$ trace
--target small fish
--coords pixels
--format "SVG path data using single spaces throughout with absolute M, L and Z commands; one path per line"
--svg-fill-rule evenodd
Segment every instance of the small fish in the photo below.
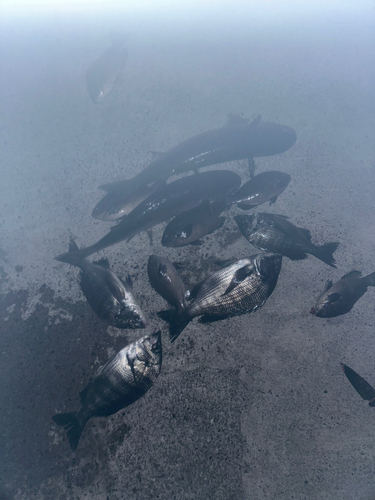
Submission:
M 64 426 L 67 433 L 71 449 L 76 450 L 83 429 L 90 418 L 95 417 L 109 416 L 132 404 L 145 394 L 151 387 L 160 373 L 162 361 L 161 331 L 154 332 L 128 345 L 102 365 L 96 375 L 80 394 L 82 406 L 79 412 L 57 414 L 52 417 L 55 423 L 60 426 Z
M 91 64 L 86 73 L 87 92 L 94 103 L 98 103 L 104 99 L 112 90 L 115 82 L 118 78 L 121 71 L 124 67 L 127 60 L 128 54 L 123 40 L 118 40 L 113 42 L 112 46 L 108 49 L 96 60 Z
M 237 203 L 238 207 L 244 210 L 248 210 L 266 202 L 269 201 L 271 206 L 275 202 L 277 198 L 286 188 L 291 180 L 291 176 L 289 174 L 277 171 L 266 171 L 255 176 L 248 181 L 235 193 L 231 196 L 231 200 L 233 203 Z
M 140 307 L 137 303 L 132 292 L 132 282 L 129 276 L 125 283 L 121 281 L 109 267 L 109 262 L 105 259 L 97 263 L 93 263 L 86 259 L 79 257 L 79 250 L 75 241 L 71 238 L 69 247 L 69 251 L 78 256 L 69 263 L 81 268 L 80 279 L 80 286 L 89 304 L 97 316 L 106 323 L 117 328 L 125 329 L 130 328 L 134 329 L 146 327 L 146 319 Z
M 244 237 L 254 246 L 262 250 L 272 252 L 279 253 L 293 260 L 301 260 L 307 258 L 307 254 L 310 254 L 321 260 L 331 266 L 336 267 L 333 255 L 339 244 L 336 242 L 319 246 L 312 243 L 310 231 L 306 229 L 297 227 L 290 222 L 287 216 L 267 213 L 257 213 L 253 215 L 239 215 L 234 217 L 237 224 Z
M 75 252 L 69 252 L 55 258 L 68 263 L 80 257 L 86 257 L 98 251 L 124 240 L 128 241 L 141 232 L 149 229 L 183 212 L 199 205 L 206 199 L 213 201 L 223 200 L 240 186 L 241 178 L 233 171 L 217 170 L 187 176 L 167 184 L 151 195 L 136 207 L 131 213 L 120 220 L 117 225 L 113 226 L 108 233 L 95 244 Z
M 200 244 L 199 239 L 204 236 L 222 227 L 225 221 L 225 217 L 218 217 L 229 205 L 225 202 L 210 202 L 206 200 L 197 207 L 181 214 L 174 218 L 166 227 L 163 234 L 161 242 L 163 246 L 170 247 L 180 247 L 192 244 Z
M 148 262 L 148 275 L 150 283 L 154 290 L 162 296 L 170 305 L 174 307 L 181 313 L 186 307 L 186 297 L 188 293 L 186 288 L 182 280 L 171 261 L 167 258 L 155 255 L 150 255 Z
M 354 388 L 358 393 L 364 400 L 369 401 L 369 406 L 375 407 L 375 390 L 368 382 L 352 369 L 341 362 L 341 366 L 347 378 Z
M 310 312 L 316 316 L 326 318 L 333 317 L 345 314 L 349 312 L 357 301 L 363 296 L 369 286 L 375 286 L 375 272 L 364 277 L 361 277 L 361 272 L 357 271 L 351 271 L 334 284 L 329 279 L 323 292 L 319 297 L 315 305 Z
M 199 323 L 217 321 L 230 317 L 252 312 L 262 307 L 275 288 L 281 268 L 282 255 L 268 253 L 263 253 L 247 258 L 241 259 L 223 267 L 194 288 L 190 293 L 191 301 L 187 303 L 186 307 L 180 311 L 171 310 L 158 312 L 158 316 L 169 323 L 169 333 L 171 341 L 175 341 L 181 332 L 194 317 L 201 316 Z

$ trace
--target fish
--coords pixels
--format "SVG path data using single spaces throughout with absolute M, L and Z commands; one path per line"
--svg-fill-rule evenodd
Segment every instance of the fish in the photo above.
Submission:
M 155 255 L 151 255 L 148 260 L 148 275 L 150 283 L 153 289 L 167 301 L 171 306 L 176 308 L 181 313 L 186 307 L 186 299 L 188 295 L 188 291 L 172 262 L 167 258 Z
M 118 78 L 121 71 L 124 67 L 128 57 L 128 53 L 124 45 L 124 40 L 114 40 L 112 46 L 108 49 L 97 59 L 89 67 L 86 72 L 86 81 L 88 94 L 94 103 L 100 103 L 112 90 L 115 82 Z
M 359 271 L 351 271 L 343 276 L 338 282 L 334 283 L 331 280 L 327 281 L 324 291 L 318 298 L 315 306 L 311 308 L 310 313 L 316 316 L 324 318 L 334 317 L 348 313 L 354 305 L 365 293 L 369 286 L 375 286 L 375 272 L 363 277 Z
M 295 226 L 289 221 L 287 216 L 260 212 L 253 215 L 237 215 L 234 218 L 243 236 L 253 245 L 259 249 L 270 252 L 280 253 L 285 256 L 293 260 L 301 260 L 307 258 L 307 254 L 311 254 L 332 267 L 336 267 L 335 261 L 333 254 L 340 243 L 334 242 L 319 246 L 312 243 L 310 231 L 306 229 Z
M 161 334 L 159 330 L 141 338 L 125 347 L 112 357 L 103 365 L 99 369 L 97 373 L 80 394 L 81 409 L 77 412 L 55 414 L 52 418 L 56 424 L 65 428 L 71 449 L 76 450 L 83 430 L 89 420 L 93 417 L 109 416 L 114 414 L 138 400 L 150 389 L 158 377 L 161 370 L 162 360 L 162 351 Z
M 151 195 L 137 206 L 132 212 L 111 228 L 109 232 L 95 244 L 75 252 L 69 252 L 56 257 L 56 260 L 68 263 L 80 256 L 86 257 L 96 252 L 126 239 L 128 241 L 137 234 L 150 228 L 200 204 L 205 198 L 212 201 L 223 200 L 240 186 L 241 180 L 236 173 L 224 170 L 217 170 L 187 176 L 170 183 Z
M 266 171 L 255 176 L 248 181 L 236 192 L 231 196 L 230 201 L 237 204 L 238 207 L 244 210 L 248 210 L 266 202 L 269 201 L 271 205 L 276 202 L 277 198 L 286 188 L 290 182 L 291 176 L 287 173 L 276 171 Z
M 200 244 L 199 239 L 208 234 L 222 227 L 225 221 L 225 217 L 219 217 L 228 206 L 227 202 L 223 201 L 211 202 L 204 200 L 201 205 L 177 216 L 167 225 L 163 233 L 161 242 L 163 246 L 170 247 L 180 247 L 192 244 Z
M 89 304 L 94 312 L 101 320 L 110 325 L 122 329 L 138 329 L 145 328 L 147 323 L 146 319 L 140 307 L 135 300 L 132 289 L 132 282 L 129 276 L 125 282 L 119 279 L 115 273 L 111 270 L 107 258 L 95 263 L 79 256 L 79 249 L 75 241 L 71 238 L 69 246 L 69 253 L 75 254 L 76 258 L 71 260 L 70 264 L 77 266 L 81 269 L 80 276 L 80 286 Z
M 199 323 L 212 322 L 239 315 L 252 312 L 262 307 L 275 288 L 278 280 L 282 262 L 281 254 L 261 253 L 235 261 L 221 268 L 191 290 L 190 295 L 191 301 L 187 303 L 185 308 L 179 311 L 174 310 L 160 311 L 157 316 L 169 323 L 169 334 L 171 342 L 175 341 L 180 334 L 193 318 L 200 316 Z
M 297 137 L 295 130 L 287 126 L 262 121 L 260 114 L 252 121 L 236 115 L 229 115 L 227 123 L 223 127 L 207 131 L 187 139 L 155 159 L 144 169 L 132 179 L 120 181 L 119 188 L 122 192 L 124 199 L 141 186 L 144 186 L 156 181 L 166 182 L 171 175 L 178 175 L 190 171 L 196 172 L 200 168 L 231 161 L 248 159 L 249 163 L 250 175 L 254 176 L 254 157 L 271 156 L 285 152 L 295 144 Z M 111 191 L 98 203 L 105 204 L 106 210 L 114 216 L 121 205 L 120 194 L 112 199 Z M 96 206 L 93 211 L 97 210 Z
M 148 185 L 138 187 L 134 192 L 124 197 L 123 192 L 123 188 L 121 183 L 113 183 L 100 186 L 99 188 L 107 192 L 107 195 L 103 197 L 95 207 L 92 213 L 92 217 L 99 220 L 106 221 L 115 221 L 127 215 L 137 206 L 143 201 L 162 187 L 166 183 L 158 182 L 154 182 Z M 113 206 L 117 207 L 113 213 Z
M 349 381 L 357 392 L 364 400 L 369 401 L 369 406 L 374 407 L 375 405 L 375 389 L 362 377 L 352 369 L 348 366 L 341 362 L 341 366 L 345 374 Z

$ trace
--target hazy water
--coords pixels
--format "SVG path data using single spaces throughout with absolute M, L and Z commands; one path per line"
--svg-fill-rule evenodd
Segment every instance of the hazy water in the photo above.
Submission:
M 22 17 L 4 9 L 0 25 L 0 85 L 1 175 L 0 192 L 1 342 L 1 445 L 4 450 L 0 475 L 2 491 L 11 498 L 144 498 L 351 499 L 373 500 L 375 494 L 373 414 L 345 380 L 338 364 L 342 359 L 375 384 L 374 292 L 371 288 L 349 315 L 328 321 L 310 317 L 307 312 L 328 278 L 335 280 L 354 268 L 367 273 L 374 271 L 374 129 L 375 103 L 374 8 L 371 2 L 308 4 L 263 2 L 263 7 L 223 2 L 217 5 L 111 10 L 97 13 L 44 11 Z M 228 112 L 254 116 L 294 127 L 298 143 L 285 154 L 256 161 L 260 170 L 281 170 L 292 174 L 293 181 L 271 210 L 288 215 L 298 224 L 310 228 L 317 242 L 340 240 L 337 272 L 310 258 L 300 263 L 285 262 L 278 286 L 266 306 L 255 314 L 209 326 L 194 325 L 173 348 L 165 337 L 164 376 L 137 408 L 87 429 L 73 458 L 61 431 L 51 425 L 51 414 L 76 408 L 78 392 L 93 371 L 113 350 L 138 337 L 129 331 L 122 340 L 95 319 L 85 307 L 77 287 L 75 271 L 52 260 L 65 250 L 71 233 L 86 247 L 107 232 L 109 225 L 92 219 L 90 213 L 101 196 L 100 184 L 132 176 L 150 161 L 152 151 L 165 151 L 187 138 L 225 123 Z M 119 273 L 132 272 L 136 292 L 153 325 L 158 323 L 152 313 L 166 305 L 148 287 L 145 270 L 148 254 L 161 252 L 174 260 L 202 263 L 208 254 L 226 258 L 252 253 L 245 241 L 226 242 L 235 227 L 230 220 L 218 237 L 213 234 L 201 248 L 164 251 L 157 242 L 151 249 L 145 234 L 105 252 Z M 125 34 L 129 59 L 120 81 L 104 101 L 95 105 L 86 93 L 86 68 L 110 46 L 112 34 Z M 246 178 L 245 166 L 230 165 Z

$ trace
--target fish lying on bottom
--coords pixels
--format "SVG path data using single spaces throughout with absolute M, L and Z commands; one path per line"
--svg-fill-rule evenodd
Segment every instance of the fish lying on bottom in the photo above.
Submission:
M 77 257 L 69 262 L 81 269 L 80 278 L 80 286 L 89 304 L 95 313 L 101 320 L 114 327 L 124 329 L 130 328 L 134 329 L 146 327 L 146 319 L 140 307 L 137 303 L 132 292 L 132 282 L 129 276 L 125 283 L 119 279 L 114 272 L 110 270 L 108 261 L 104 259 L 95 263 L 90 262 L 89 260 L 80 256 L 78 247 L 75 241 L 70 239 L 69 252 Z
M 325 289 L 318 299 L 315 306 L 311 309 L 310 313 L 320 317 L 327 318 L 342 315 L 348 313 L 354 305 L 364 294 L 369 286 L 375 286 L 375 272 L 361 278 L 361 272 L 357 271 L 352 271 L 345 275 L 337 282 L 333 284 L 331 280 L 327 282 Z
M 306 229 L 295 226 L 289 221 L 287 216 L 260 212 L 253 215 L 239 215 L 234 217 L 239 228 L 244 237 L 254 246 L 264 251 L 279 253 L 293 260 L 301 260 L 307 258 L 307 254 L 311 254 L 331 266 L 336 267 L 333 255 L 339 244 L 336 242 L 319 246 L 312 243 L 310 231 Z
M 369 406 L 375 407 L 375 389 L 362 377 L 352 369 L 345 364 L 341 363 L 342 368 L 346 376 L 351 384 L 358 393 L 364 400 L 369 401 Z
M 79 412 L 57 414 L 52 417 L 55 423 L 60 426 L 64 426 L 67 433 L 71 449 L 76 450 L 82 432 L 89 419 L 93 417 L 109 416 L 132 404 L 145 394 L 151 387 L 157 378 L 161 370 L 162 358 L 161 331 L 154 332 L 128 345 L 111 358 L 105 364 L 101 366 L 97 374 L 80 394 L 82 406 Z
M 174 310 L 162 311 L 158 313 L 161 318 L 169 323 L 169 333 L 172 343 L 194 317 L 203 316 L 199 319 L 200 323 L 216 321 L 254 311 L 261 307 L 274 290 L 276 286 L 282 263 L 282 255 L 267 253 L 261 253 L 251 257 L 238 260 L 220 269 L 194 288 L 190 293 L 191 301 L 187 303 L 185 308 L 176 311 Z

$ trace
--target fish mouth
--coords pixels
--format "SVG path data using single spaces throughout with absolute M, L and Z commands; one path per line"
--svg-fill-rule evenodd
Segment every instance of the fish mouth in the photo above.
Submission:
M 316 315 L 316 310 L 313 306 L 310 310 L 310 314 Z

